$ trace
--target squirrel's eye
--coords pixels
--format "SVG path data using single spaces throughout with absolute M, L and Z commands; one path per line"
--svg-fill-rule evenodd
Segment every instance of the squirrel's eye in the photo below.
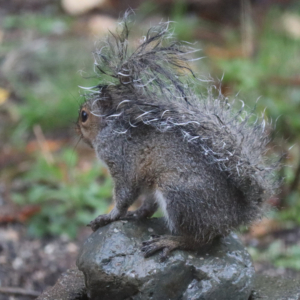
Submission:
M 83 123 L 87 121 L 88 117 L 88 113 L 84 110 L 82 110 L 81 113 L 81 120 Z

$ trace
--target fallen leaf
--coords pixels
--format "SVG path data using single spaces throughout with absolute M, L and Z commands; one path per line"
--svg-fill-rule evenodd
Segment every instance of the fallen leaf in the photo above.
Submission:
M 17 220 L 22 223 L 26 221 L 33 216 L 37 214 L 41 210 L 40 206 L 34 205 L 29 205 L 31 206 L 26 206 L 21 209 L 18 213 L 17 216 Z
M 277 221 L 273 219 L 263 218 L 260 222 L 256 223 L 253 224 L 250 229 L 250 233 L 252 237 L 259 238 L 264 236 L 279 229 L 280 227 L 280 223 Z
M 0 105 L 6 102 L 9 97 L 10 93 L 11 92 L 6 89 L 0 88 Z
M 232 49 L 228 49 L 215 46 L 209 46 L 205 48 L 205 52 L 208 56 L 212 58 L 227 59 L 240 58 L 247 57 L 247 55 L 246 55 L 241 47 L 234 48 Z
M 39 212 L 41 208 L 39 206 L 35 205 L 30 205 L 19 208 L 13 207 L 8 207 L 5 211 L 1 211 L 0 218 L 0 224 L 14 223 L 18 222 L 23 223 L 29 219 L 31 217 Z
M 62 145 L 66 143 L 66 141 L 64 140 L 47 140 L 43 143 L 45 143 L 45 145 L 49 151 L 54 152 L 58 150 L 62 147 Z M 29 142 L 26 147 L 26 152 L 28 153 L 32 153 L 41 150 L 40 145 L 36 140 L 33 140 Z

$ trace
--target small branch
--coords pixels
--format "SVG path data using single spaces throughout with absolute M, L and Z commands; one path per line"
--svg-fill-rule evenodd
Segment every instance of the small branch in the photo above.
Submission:
M 34 297 L 38 297 L 41 293 L 36 291 L 30 290 L 26 290 L 21 288 L 13 287 L 0 287 L 0 294 L 10 294 L 24 296 Z
M 40 125 L 36 125 L 33 127 L 33 131 L 35 135 L 40 148 L 44 156 L 44 157 L 48 164 L 52 164 L 54 161 L 54 159 L 50 151 L 45 137 L 43 133 Z
M 241 3 L 241 30 L 242 46 L 243 56 L 245 57 L 249 57 L 253 55 L 254 51 L 254 31 L 253 27 L 252 11 L 251 4 L 250 0 L 242 0 Z
M 270 83 L 272 84 L 284 86 L 293 86 L 297 87 L 300 86 L 300 77 L 280 77 L 276 76 L 278 77 L 271 77 L 269 80 Z

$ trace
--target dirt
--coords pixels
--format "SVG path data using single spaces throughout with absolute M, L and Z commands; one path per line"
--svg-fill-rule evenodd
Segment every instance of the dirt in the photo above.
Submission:
M 27 296 L 8 294 L 1 292 L 1 288 L 21 288 L 29 293 L 33 291 L 37 292 L 41 292 L 46 288 L 53 285 L 62 272 L 75 265 L 77 254 L 81 243 L 89 234 L 91 230 L 83 228 L 78 235 L 77 239 L 73 241 L 66 236 L 56 237 L 49 237 L 37 239 L 29 238 L 26 233 L 26 226 L 19 224 L 11 224 L 0 227 L 0 300 L 8 300 L 18 299 L 20 300 L 32 298 Z

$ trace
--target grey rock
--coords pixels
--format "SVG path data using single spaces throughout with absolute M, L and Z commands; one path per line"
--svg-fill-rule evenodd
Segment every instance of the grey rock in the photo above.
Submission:
M 210 245 L 201 248 L 198 252 L 174 250 L 166 261 L 161 263 L 159 253 L 145 259 L 140 250 L 142 242 L 150 239 L 151 235 L 157 235 L 170 234 L 162 219 L 152 219 L 144 221 L 119 221 L 100 228 L 87 239 L 80 252 L 77 262 L 78 268 L 84 273 L 87 291 L 90 298 L 94 300 L 112 300 L 143 300 L 147 299 L 156 300 L 178 299 L 183 300 L 220 300 L 224 299 L 244 300 L 248 299 L 251 293 L 254 270 L 250 256 L 234 234 L 222 239 L 216 240 Z
M 64 273 L 60 276 L 56 283 L 53 287 L 49 288 L 40 295 L 36 300 L 88 300 L 86 292 L 83 273 L 76 268 L 72 268 L 74 269 L 69 269 Z
M 266 300 L 300 300 L 300 277 L 294 278 L 287 278 L 271 277 L 257 274 L 255 277 L 254 284 L 254 290 L 249 300 L 261 299 Z

